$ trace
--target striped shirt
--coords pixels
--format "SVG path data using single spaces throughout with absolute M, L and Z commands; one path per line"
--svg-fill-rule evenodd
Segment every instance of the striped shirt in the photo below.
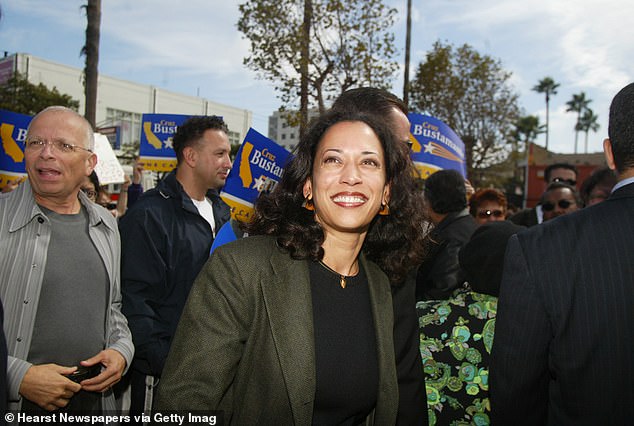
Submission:
M 10 193 L 0 194 L 0 296 L 5 309 L 4 329 L 6 337 L 9 357 L 7 370 L 9 410 L 19 410 L 21 403 L 18 391 L 24 375 L 31 365 L 26 361 L 31 342 L 47 256 L 49 242 L 51 233 L 50 222 L 35 202 L 30 184 L 27 180 Z M 79 199 L 89 215 L 89 235 L 104 263 L 109 280 L 109 298 L 106 316 L 106 348 L 117 350 L 126 360 L 126 366 L 130 365 L 134 352 L 131 335 L 127 325 L 127 321 L 121 312 L 120 271 L 120 241 L 116 221 L 107 211 L 94 204 L 80 191 Z M 113 399 L 110 391 L 104 394 L 108 400 Z M 105 407 L 111 407 L 110 401 L 105 401 Z M 78 325 L 82 319 L 77 319 Z

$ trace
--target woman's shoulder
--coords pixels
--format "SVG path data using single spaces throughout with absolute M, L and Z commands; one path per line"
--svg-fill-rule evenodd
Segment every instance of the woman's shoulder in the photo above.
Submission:
M 252 260 L 257 263 L 283 252 L 277 245 L 275 237 L 266 235 L 257 235 L 238 239 L 225 244 L 216 248 L 212 255 L 213 257 L 230 258 L 235 258 L 245 262 Z

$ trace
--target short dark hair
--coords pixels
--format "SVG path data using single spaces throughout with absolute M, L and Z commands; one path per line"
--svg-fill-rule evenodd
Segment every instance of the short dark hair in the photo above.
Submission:
M 630 83 L 619 91 L 613 99 L 610 108 L 608 130 L 608 134 L 612 148 L 616 168 L 619 173 L 624 173 L 626 170 L 634 168 L 634 83 Z
M 553 170 L 558 169 L 566 169 L 570 170 L 574 172 L 576 177 L 578 175 L 578 171 L 576 167 L 574 165 L 567 163 L 555 163 L 546 167 L 545 171 L 544 172 L 544 179 L 548 184 L 550 181 L 550 177 Z
M 466 208 L 467 204 L 465 181 L 464 177 L 456 170 L 440 170 L 435 172 L 426 179 L 423 192 L 426 201 L 434 212 L 440 214 L 445 214 L 453 212 L 458 212 Z
M 182 124 L 178 128 L 173 137 L 173 147 L 176 154 L 178 164 L 183 160 L 183 148 L 197 144 L 207 130 L 217 130 L 228 133 L 228 128 L 222 117 L 216 116 L 195 116 L 188 119 Z
M 475 217 L 477 214 L 477 210 L 480 204 L 485 201 L 491 201 L 496 202 L 501 205 L 505 212 L 506 211 L 508 204 L 505 194 L 501 191 L 494 188 L 484 188 L 477 191 L 472 195 L 469 201 L 470 210 L 470 214 Z
M 324 235 L 321 225 L 315 221 L 314 214 L 301 207 L 304 201 L 303 186 L 312 173 L 317 148 L 327 130 L 339 122 L 348 121 L 359 121 L 365 123 L 374 131 L 381 143 L 385 157 L 386 181 L 390 186 L 389 215 L 376 217 L 370 226 L 362 249 L 369 259 L 378 264 L 388 276 L 392 283 L 402 283 L 409 269 L 422 262 L 425 224 L 421 198 L 415 189 L 414 166 L 407 151 L 402 149 L 389 128 L 377 117 L 363 112 L 331 110 L 315 120 L 300 141 L 290 162 L 285 166 L 282 178 L 271 193 L 260 195 L 255 204 L 254 222 L 245 225 L 250 235 L 263 234 L 276 236 L 278 245 L 288 251 L 293 258 L 319 260 L 323 258 L 323 247 Z
M 563 182 L 551 182 L 542 194 L 540 198 L 539 204 L 543 204 L 546 198 L 546 194 L 554 190 L 559 189 L 569 189 L 572 193 L 576 203 L 579 208 L 583 207 L 582 201 L 578 191 L 577 192 L 576 188 Z

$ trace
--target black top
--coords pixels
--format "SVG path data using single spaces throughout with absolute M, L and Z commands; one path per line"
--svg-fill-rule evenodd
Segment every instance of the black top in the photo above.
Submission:
M 317 262 L 311 262 L 309 267 L 313 309 L 316 370 L 316 391 L 313 415 L 313 425 L 353 425 L 362 424 L 376 405 L 378 388 L 378 366 L 376 340 L 367 279 L 363 268 L 356 277 L 346 277 L 346 289 L 340 287 L 340 276 L 328 270 Z
M 431 231 L 426 244 L 427 256 L 419 268 L 416 279 L 416 300 L 448 300 L 456 288 L 461 287 L 465 280 L 465 275 L 459 264 L 459 251 L 469 240 L 471 236 L 478 226 L 473 218 L 465 208 L 462 212 L 451 212 Z

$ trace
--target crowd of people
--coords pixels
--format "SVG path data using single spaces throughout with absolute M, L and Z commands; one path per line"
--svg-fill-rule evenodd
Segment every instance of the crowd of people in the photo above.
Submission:
M 28 128 L 24 148 L 27 178 L 0 195 L 0 295 L 4 335 L 0 336 L 0 398 L 5 410 L 44 416 L 58 411 L 74 414 L 129 413 L 131 424 L 154 412 L 220 412 L 225 424 L 404 425 L 629 424 L 634 416 L 634 327 L 630 322 L 634 309 L 634 197 L 634 83 L 623 88 L 613 99 L 605 148 L 606 165 L 579 185 L 576 167 L 558 162 L 544 170 L 544 191 L 536 207 L 512 213 L 505 194 L 497 188 L 473 188 L 458 171 L 440 169 L 420 184 L 411 157 L 407 108 L 399 98 L 382 89 L 362 88 L 345 91 L 328 112 L 313 120 L 274 190 L 257 198 L 252 223 L 230 223 L 230 209 L 218 195 L 232 166 L 227 126 L 219 116 L 193 117 L 180 126 L 172 139 L 178 166 L 153 188 L 143 193 L 140 161 L 115 202 L 95 175 L 94 135 L 88 122 L 73 110 L 52 106 L 35 115 Z M 218 245 L 216 235 L 228 226 L 234 236 Z

